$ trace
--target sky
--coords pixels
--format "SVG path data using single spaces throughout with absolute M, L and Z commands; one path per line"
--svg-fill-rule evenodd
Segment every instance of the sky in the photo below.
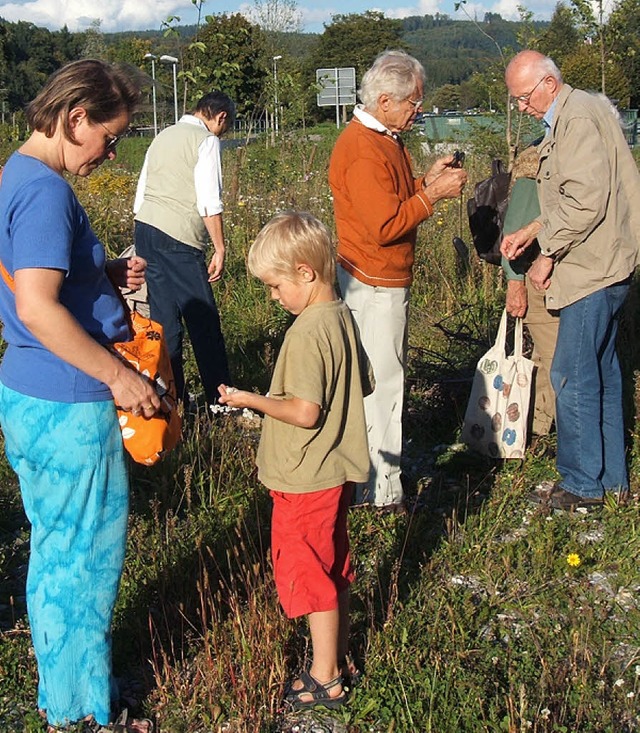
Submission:
M 197 20 L 197 10 L 190 0 L 8 0 L 0 0 L 0 17 L 13 22 L 21 20 L 30 22 L 56 31 L 65 25 L 72 31 L 85 30 L 96 18 L 101 20 L 100 28 L 104 32 L 131 30 L 157 30 L 169 15 L 179 16 L 181 25 L 194 24 Z M 414 15 L 442 13 L 454 18 L 465 19 L 465 14 L 454 10 L 454 0 L 372 0 L 347 0 L 297 0 L 297 7 L 301 14 L 302 30 L 309 32 L 322 32 L 324 24 L 329 24 L 333 15 L 363 12 L 367 10 L 379 10 L 389 17 L 398 18 Z M 538 20 L 549 19 L 558 0 L 468 0 L 465 7 L 470 16 L 481 20 L 487 11 L 499 13 L 504 19 L 514 20 L 518 18 L 517 5 L 525 4 Z M 232 13 L 246 11 L 252 7 L 252 0 L 206 0 L 202 14 Z

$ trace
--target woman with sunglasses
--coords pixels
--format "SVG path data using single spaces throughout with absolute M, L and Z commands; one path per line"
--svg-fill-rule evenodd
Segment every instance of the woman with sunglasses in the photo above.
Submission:
M 146 263 L 140 257 L 106 263 L 105 252 L 64 174 L 87 176 L 106 160 L 115 158 L 117 139 L 126 131 L 139 96 L 139 85 L 126 71 L 97 60 L 83 60 L 69 64 L 52 75 L 26 112 L 32 135 L 6 163 L 0 189 L 0 253 L 4 283 L 0 283 L 0 317 L 8 345 L 0 368 L 0 419 L 8 458 L 19 478 L 25 510 L 31 524 L 31 550 L 27 583 L 27 607 L 39 673 L 38 706 L 47 719 L 47 733 L 51 733 L 85 720 L 93 730 L 150 732 L 149 721 L 112 722 L 111 620 L 124 561 L 128 506 L 128 478 L 115 405 L 150 417 L 160 405 L 152 386 L 113 355 L 109 344 L 130 338 L 127 320 L 114 285 L 141 286 Z

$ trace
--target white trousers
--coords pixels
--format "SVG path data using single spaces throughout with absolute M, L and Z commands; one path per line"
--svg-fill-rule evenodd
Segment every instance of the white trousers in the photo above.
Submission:
M 403 499 L 403 491 L 401 481 L 402 425 L 408 318 L 409 288 L 389 288 L 366 285 L 338 266 L 338 280 L 343 299 L 352 313 L 359 329 L 361 341 L 373 369 L 376 383 L 374 393 L 364 399 L 371 466 L 369 483 L 356 486 L 356 503 L 372 503 L 378 506 L 401 503 Z

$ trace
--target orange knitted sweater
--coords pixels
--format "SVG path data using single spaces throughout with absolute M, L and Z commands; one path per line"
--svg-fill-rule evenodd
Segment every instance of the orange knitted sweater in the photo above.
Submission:
M 409 154 L 400 140 L 388 134 L 370 129 L 354 118 L 340 135 L 332 153 L 329 170 L 329 182 L 332 190 L 338 241 L 337 257 L 339 264 L 353 276 L 367 285 L 389 287 L 407 287 L 411 284 L 417 226 L 433 213 L 433 207 L 422 188 L 423 178 L 414 178 Z

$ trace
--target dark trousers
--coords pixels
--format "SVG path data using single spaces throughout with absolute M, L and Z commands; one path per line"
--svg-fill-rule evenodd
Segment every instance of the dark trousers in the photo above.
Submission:
M 159 322 L 163 327 L 174 374 L 178 396 L 186 399 L 182 349 L 183 339 L 183 320 L 188 331 L 207 401 L 210 405 L 217 401 L 219 383 L 230 384 L 225 344 L 221 329 L 219 315 L 208 278 L 207 266 L 204 252 L 180 242 L 154 227 L 141 222 L 135 222 L 135 239 L 136 253 L 147 261 L 146 279 L 148 289 L 151 318 Z

